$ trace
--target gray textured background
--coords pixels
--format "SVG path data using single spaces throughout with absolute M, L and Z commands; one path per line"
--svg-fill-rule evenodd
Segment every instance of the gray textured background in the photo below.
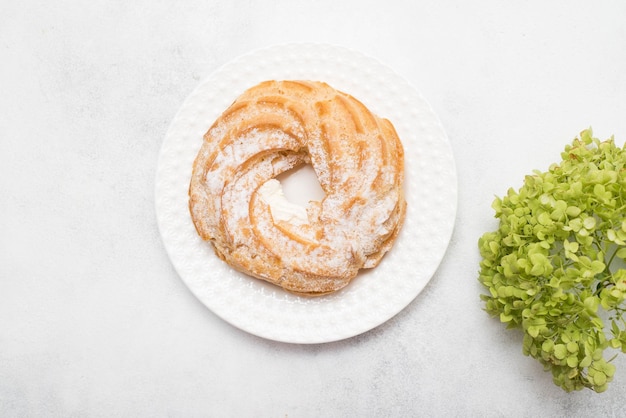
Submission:
M 479 259 L 476 242 L 480 234 L 496 227 L 490 203 L 510 186 L 519 187 L 525 174 L 557 160 L 564 145 L 589 125 L 601 139 L 614 134 L 621 145 L 626 138 L 626 4 L 620 1 L 484 2 L 424 1 L 265 1 L 136 1 L 2 1 L 0 8 L 0 417 L 42 416 L 245 416 L 270 417 L 349 416 L 626 416 L 626 355 L 618 357 L 616 377 L 605 394 L 561 392 L 537 363 L 521 355 L 520 334 L 506 330 L 481 311 L 477 273 Z M 201 79 L 240 54 L 272 44 L 299 41 L 338 44 L 369 54 L 396 70 L 419 89 L 441 119 L 453 146 L 459 174 L 459 202 L 456 228 L 443 263 L 423 293 L 399 315 L 366 334 L 336 343 L 308 346 L 275 343 L 246 334 L 221 321 L 194 298 L 172 268 L 159 237 L 154 210 L 154 178 L 161 141 L 177 109 Z

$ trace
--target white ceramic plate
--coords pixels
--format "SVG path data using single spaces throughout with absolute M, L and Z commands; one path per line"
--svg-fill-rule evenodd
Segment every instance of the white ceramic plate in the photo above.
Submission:
M 213 312 L 236 327 L 263 338 L 292 343 L 323 343 L 348 338 L 370 330 L 396 315 L 418 295 L 434 274 L 444 255 L 453 230 L 457 204 L 457 178 L 452 150 L 440 123 L 428 104 L 408 82 L 378 61 L 356 52 L 335 46 L 311 44 L 289 44 L 255 51 L 229 62 L 206 79 L 188 97 L 173 120 L 162 145 L 156 179 L 156 209 L 159 227 L 168 255 L 181 278 L 196 296 Z M 405 224 L 394 246 L 377 268 L 360 274 L 348 287 L 332 295 L 316 298 L 294 296 L 272 285 L 236 272 L 216 257 L 210 245 L 200 239 L 195 230 L 188 211 L 188 188 L 193 162 L 204 134 L 217 117 L 247 88 L 268 79 L 298 79 L 321 80 L 356 97 L 378 115 L 389 119 L 394 124 L 405 148 L 407 214 Z

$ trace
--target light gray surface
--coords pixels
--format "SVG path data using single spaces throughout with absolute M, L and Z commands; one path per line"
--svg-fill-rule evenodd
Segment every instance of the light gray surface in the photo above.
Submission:
M 563 146 L 588 125 L 603 139 L 613 134 L 620 145 L 626 138 L 626 4 L 620 1 L 590 2 L 418 2 L 325 1 L 217 2 L 42 2 L 9 0 L 0 5 L 0 416 L 437 416 L 625 416 L 626 356 L 618 356 L 616 377 L 605 394 L 561 392 L 537 363 L 521 354 L 520 335 L 506 330 L 480 310 L 476 240 L 483 232 L 496 228 L 490 201 L 511 186 L 518 187 L 526 173 L 556 161 Z M 160 144 L 177 109 L 201 79 L 239 54 L 272 44 L 299 41 L 338 44 L 378 58 L 414 84 L 438 113 L 453 145 L 459 176 L 459 201 L 456 230 L 443 263 L 423 293 L 399 315 L 369 333 L 336 343 L 304 346 L 275 343 L 246 334 L 223 322 L 196 300 L 175 273 L 161 244 L 154 209 L 154 178 Z

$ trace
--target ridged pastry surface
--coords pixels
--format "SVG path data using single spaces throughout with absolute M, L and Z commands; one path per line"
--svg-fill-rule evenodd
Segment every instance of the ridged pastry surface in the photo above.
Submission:
M 291 292 L 304 295 L 324 295 L 344 288 L 364 268 L 374 268 L 391 248 L 404 220 L 406 208 L 403 189 L 404 173 L 404 153 L 402 144 L 391 122 L 375 115 L 357 99 L 322 82 L 312 81 L 266 81 L 246 90 L 215 122 L 207 132 L 194 162 L 189 191 L 189 206 L 192 219 L 198 233 L 203 239 L 211 242 L 218 256 L 237 270 L 278 285 Z M 302 164 L 311 164 L 325 193 L 323 200 L 308 202 L 306 222 L 294 222 L 274 218 L 271 203 L 262 191 L 271 179 Z

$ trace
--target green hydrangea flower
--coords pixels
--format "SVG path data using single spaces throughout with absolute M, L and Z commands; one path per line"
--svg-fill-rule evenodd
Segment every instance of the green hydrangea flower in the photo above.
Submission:
M 554 383 L 568 392 L 588 388 L 598 392 L 605 391 L 616 369 L 605 357 L 605 350 L 612 348 L 626 353 L 626 263 L 626 148 L 616 147 L 613 138 L 602 142 L 594 137 L 590 129 L 582 132 L 561 154 L 562 161 L 549 167 L 547 172 L 536 171 L 525 177 L 523 186 L 517 191 L 511 188 L 504 197 L 495 199 L 492 206 L 499 221 L 498 230 L 484 234 L 478 241 L 481 258 L 479 280 L 489 292 L 482 295 L 487 313 L 497 317 L 510 328 L 519 328 L 524 332 L 523 353 L 537 359 L 552 374 Z

